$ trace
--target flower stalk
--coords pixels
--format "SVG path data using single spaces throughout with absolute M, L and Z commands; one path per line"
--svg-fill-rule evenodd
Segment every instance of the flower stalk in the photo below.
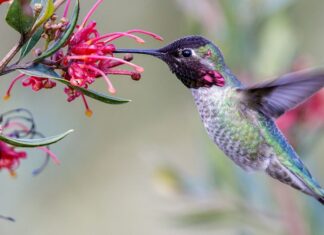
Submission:
M 0 76 L 6 70 L 7 66 L 12 60 L 20 50 L 24 44 L 26 40 L 22 35 L 20 39 L 13 47 L 0 62 Z

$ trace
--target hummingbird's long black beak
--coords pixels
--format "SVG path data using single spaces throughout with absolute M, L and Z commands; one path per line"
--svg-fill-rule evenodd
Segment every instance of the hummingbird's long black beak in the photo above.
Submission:
M 163 56 L 164 53 L 160 52 L 159 50 L 153 49 L 117 49 L 113 52 L 116 53 L 125 53 L 142 54 L 150 55 L 152 56 L 159 57 Z

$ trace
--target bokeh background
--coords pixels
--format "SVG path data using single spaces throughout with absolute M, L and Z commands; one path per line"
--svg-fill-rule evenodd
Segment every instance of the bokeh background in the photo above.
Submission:
M 240 235 L 267 234 L 298 235 L 311 234 L 318 235 L 324 233 L 324 207 L 311 198 L 278 183 L 261 173 L 248 174 L 232 164 L 209 140 L 201 123 L 190 93 L 168 70 L 167 66 L 155 59 L 136 55 L 136 63 L 144 66 L 146 70 L 141 81 L 135 82 L 123 77 L 113 78 L 119 96 L 132 99 L 131 103 L 119 106 L 112 106 L 90 101 L 94 114 L 90 119 L 86 117 L 80 100 L 68 104 L 61 87 L 48 91 L 36 93 L 17 85 L 9 102 L 0 101 L 1 111 L 22 107 L 30 109 L 34 114 L 40 131 L 47 135 L 57 134 L 73 127 L 75 133 L 51 148 L 61 158 L 61 165 L 57 167 L 52 164 L 38 177 L 33 177 L 30 171 L 42 163 L 43 157 L 37 150 L 29 151 L 30 159 L 22 162 L 16 179 L 11 178 L 7 172 L 1 172 L 0 213 L 16 217 L 16 224 L 0 220 L 0 234 L 9 235 L 49 235 L 60 234 L 79 235 L 100 234 L 123 235 L 206 235 L 211 234 Z M 118 0 L 106 0 L 93 17 L 97 22 L 101 32 L 109 32 L 140 28 L 155 32 L 165 37 L 165 42 L 161 43 L 148 39 L 145 47 L 159 47 L 183 35 L 200 34 L 209 38 L 220 46 L 228 64 L 241 79 L 249 83 L 268 79 L 280 74 L 305 67 L 318 67 L 324 65 L 324 29 L 324 4 L 322 0 L 297 1 L 291 0 L 172 0 L 157 1 L 139 0 L 134 1 Z M 301 156 L 318 180 L 324 185 L 324 147 L 323 116 L 318 116 L 318 123 L 306 124 L 307 120 L 301 120 L 289 134 Z M 0 26 L 1 41 L 0 56 L 4 55 L 17 39 L 17 34 L 3 23 Z M 121 47 L 143 47 L 128 39 L 121 39 L 117 44 Z M 14 74 L 1 78 L 0 93 L 3 94 Z M 81 1 L 83 17 L 95 0 Z M 99 80 L 95 86 L 97 90 L 105 91 L 105 84 Z M 0 11 L 1 19 L 5 16 L 6 7 L 1 6 Z M 319 105 L 313 111 L 317 113 Z

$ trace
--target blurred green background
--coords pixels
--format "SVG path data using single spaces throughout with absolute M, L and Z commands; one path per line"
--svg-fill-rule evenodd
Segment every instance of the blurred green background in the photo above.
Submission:
M 29 108 L 34 114 L 40 131 L 47 135 L 53 135 L 71 128 L 76 130 L 74 134 L 51 148 L 61 158 L 61 165 L 57 167 L 52 164 L 38 177 L 33 177 L 30 172 L 42 162 L 43 156 L 36 149 L 29 152 L 30 157 L 20 165 L 17 179 L 13 179 L 5 172 L 1 172 L 0 213 L 16 217 L 16 224 L 0 220 L 0 234 L 8 235 L 69 234 L 87 235 L 92 234 L 136 235 L 197 235 L 220 234 L 230 235 L 277 234 L 324 234 L 324 208 L 315 200 L 276 182 L 261 173 L 248 174 L 232 164 L 209 140 L 201 123 L 190 93 L 169 71 L 166 65 L 155 59 L 138 55 L 134 61 L 146 68 L 142 81 L 135 82 L 125 77 L 112 78 L 119 96 L 132 99 L 131 103 L 119 106 L 112 106 L 90 101 L 94 114 L 90 119 L 85 116 L 81 100 L 68 104 L 61 87 L 48 91 L 36 93 L 17 85 L 9 102 L 0 101 L 1 111 L 22 107 Z M 204 35 L 219 45 L 223 51 L 228 64 L 243 81 L 250 82 L 260 81 L 290 71 L 293 63 L 299 58 L 307 58 L 308 66 L 322 66 L 324 62 L 323 26 L 324 16 L 324 3 L 320 0 L 298 1 L 290 0 L 176 0 L 153 1 L 143 0 L 130 1 L 122 0 L 106 0 L 93 17 L 102 33 L 139 28 L 149 30 L 162 35 L 165 39 L 164 44 L 148 39 L 145 47 L 159 47 L 181 36 L 192 34 Z M 312 146 L 299 148 L 302 157 L 316 178 L 324 185 L 323 131 Z M 19 37 L 3 23 L 0 27 L 1 39 L 0 55 L 3 56 Z M 1 78 L 0 94 L 4 94 L 13 74 Z M 121 47 L 141 47 L 129 39 L 122 39 L 116 44 Z M 81 1 L 83 17 L 95 1 Z M 95 84 L 96 89 L 106 91 L 102 80 Z M 1 5 L 0 14 L 4 19 L 6 7 Z

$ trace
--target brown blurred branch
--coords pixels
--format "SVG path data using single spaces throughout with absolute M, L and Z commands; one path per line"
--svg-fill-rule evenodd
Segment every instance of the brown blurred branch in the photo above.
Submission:
M 1 73 L 5 70 L 7 66 L 10 62 L 15 56 L 19 51 L 23 45 L 25 41 L 24 37 L 22 36 L 18 42 L 16 44 L 7 54 L 0 62 L 0 73 Z

